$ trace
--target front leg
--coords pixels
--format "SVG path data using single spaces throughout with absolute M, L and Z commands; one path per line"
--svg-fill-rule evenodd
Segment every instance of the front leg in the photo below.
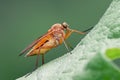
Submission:
M 72 54 L 68 47 L 68 46 L 65 41 L 63 37 L 62 39 L 64 44 L 68 52 L 70 52 Z

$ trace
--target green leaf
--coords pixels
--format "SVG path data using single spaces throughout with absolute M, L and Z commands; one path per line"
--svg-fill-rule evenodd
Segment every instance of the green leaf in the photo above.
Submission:
M 102 56 L 106 54 L 97 53 L 89 62 L 84 69 L 84 72 L 83 73 L 76 76 L 74 76 L 73 80 L 120 80 L 120 70 L 119 70 L 115 67 L 117 67 L 115 64 L 114 65 L 112 61 L 108 61 L 106 58 L 108 57 L 104 57 Z M 108 51 L 112 49 L 108 49 L 107 52 L 108 55 L 109 53 Z M 119 49 L 114 50 L 112 51 L 112 52 L 117 50 L 117 52 L 119 50 L 120 51 Z M 111 54 L 111 50 L 110 52 Z
M 107 49 L 106 52 L 106 56 L 111 59 L 114 60 L 120 58 L 120 48 L 110 48 L 112 49 Z

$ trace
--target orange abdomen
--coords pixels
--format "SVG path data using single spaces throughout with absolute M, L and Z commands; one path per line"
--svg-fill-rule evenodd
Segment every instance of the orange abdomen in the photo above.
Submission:
M 39 54 L 44 54 L 51 49 L 57 46 L 61 43 L 61 40 L 59 41 L 55 39 L 52 35 L 47 35 L 47 36 L 41 39 L 32 49 L 28 52 L 26 56 L 31 56 Z

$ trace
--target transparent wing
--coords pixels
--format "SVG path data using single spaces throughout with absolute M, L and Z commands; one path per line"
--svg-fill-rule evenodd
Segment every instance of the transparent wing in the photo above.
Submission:
M 29 50 L 35 45 L 42 39 L 48 35 L 52 33 L 53 32 L 48 32 L 50 33 L 47 33 L 40 37 L 35 40 L 22 51 L 21 52 L 19 55 L 20 56 Z

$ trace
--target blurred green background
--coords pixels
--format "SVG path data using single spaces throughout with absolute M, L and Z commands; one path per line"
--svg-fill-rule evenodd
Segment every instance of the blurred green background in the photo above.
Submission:
M 1 62 L 0 69 L 0 80 L 13 80 L 24 75 L 32 70 L 34 67 L 36 56 L 32 57 L 25 58 L 24 56 L 19 57 L 18 55 L 21 51 L 22 50 L 35 39 L 43 34 L 47 32 L 47 31 L 53 24 L 58 23 L 67 22 L 70 26 L 72 28 L 82 31 L 91 27 L 97 24 L 97 23 L 104 13 L 109 6 L 112 0 L 0 0 L 0 64 Z M 67 51 L 64 46 L 65 45 L 62 45 L 57 48 L 50 50 L 45 56 L 45 63 L 46 63 L 60 56 L 64 55 Z M 68 40 L 72 45 L 74 48 L 77 44 L 85 35 L 73 34 L 72 35 Z M 41 57 L 39 61 L 39 67 L 41 64 Z

